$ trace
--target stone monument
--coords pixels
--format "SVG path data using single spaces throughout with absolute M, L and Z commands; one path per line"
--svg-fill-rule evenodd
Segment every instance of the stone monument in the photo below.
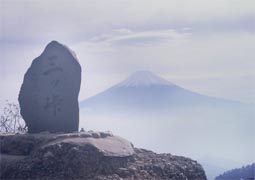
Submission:
M 81 67 L 74 53 L 67 47 L 55 41 L 51 41 L 47 46 L 41 55 L 33 60 L 32 64 L 25 74 L 23 83 L 21 87 L 18 100 L 19 100 L 21 110 L 21 114 L 27 124 L 29 133 L 36 133 L 44 131 L 55 132 L 71 132 L 78 131 L 79 121 L 79 112 L 78 97 L 80 89 L 81 77 Z

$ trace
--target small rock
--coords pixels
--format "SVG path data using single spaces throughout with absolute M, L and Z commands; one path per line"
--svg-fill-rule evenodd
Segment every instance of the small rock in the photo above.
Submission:
M 101 136 L 100 137 L 100 132 L 92 132 L 91 134 L 93 138 L 100 138 Z
M 105 132 L 108 134 L 110 135 L 108 136 L 114 136 L 112 132 L 108 130 L 108 131 Z
M 92 135 L 91 134 L 86 132 L 82 132 L 81 134 L 80 132 L 80 137 L 85 137 L 83 138 L 92 137 Z
M 113 136 L 109 133 L 107 132 L 100 132 L 100 136 L 101 138 L 105 138 L 109 136 Z

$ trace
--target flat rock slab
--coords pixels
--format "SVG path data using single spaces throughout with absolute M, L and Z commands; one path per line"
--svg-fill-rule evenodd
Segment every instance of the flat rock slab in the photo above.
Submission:
M 114 136 L 111 132 L 87 131 L 88 132 L 72 133 L 61 134 L 53 133 L 46 133 L 48 132 L 33 134 L 21 134 L 13 135 L 15 134 L 0 135 L 1 153 L 12 155 L 28 155 L 35 151 L 48 147 L 53 146 L 57 146 L 63 144 L 69 144 L 72 146 L 88 146 L 88 145 L 93 147 L 104 156 L 120 157 L 131 156 L 134 154 L 134 148 L 132 144 L 128 141 L 118 136 Z
M 61 134 L 44 133 L 34 134 L 30 134 L 10 135 L 0 136 L 1 144 L 3 147 L 0 152 L 5 154 L 0 156 L 4 161 L 9 163 L 1 163 L 2 169 L 4 170 L 1 175 L 1 179 L 61 179 L 77 177 L 75 178 L 91 179 L 97 172 L 110 173 L 117 171 L 118 168 L 127 166 L 127 163 L 132 160 L 134 153 L 134 149 L 133 144 L 123 138 L 115 136 L 110 132 L 87 131 L 89 132 Z M 25 157 L 14 163 L 10 157 Z
M 110 137 L 102 138 L 95 138 L 91 137 L 85 138 L 80 137 L 66 138 L 61 140 L 57 140 L 46 145 L 47 146 L 58 145 L 56 144 L 66 143 L 73 144 L 79 146 L 83 146 L 90 145 L 94 147 L 105 156 L 112 157 L 121 157 L 132 156 L 134 153 L 134 148 L 132 144 L 128 141 L 120 137 L 114 136 L 108 136 Z

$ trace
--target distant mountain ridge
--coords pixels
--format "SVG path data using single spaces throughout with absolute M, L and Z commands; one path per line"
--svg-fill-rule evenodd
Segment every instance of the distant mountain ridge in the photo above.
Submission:
M 119 109 L 123 108 L 126 110 L 127 108 L 132 109 L 147 109 L 151 108 L 158 109 L 164 109 L 195 106 L 201 106 L 218 107 L 227 104 L 233 106 L 239 105 L 239 103 L 234 101 L 226 100 L 218 98 L 206 96 L 200 94 L 183 88 L 176 85 L 148 71 L 139 71 L 134 73 L 129 77 L 125 80 L 98 94 L 92 97 L 87 99 L 80 102 L 80 107 L 83 108 L 101 109 L 105 110 L 110 109 Z
M 255 163 L 253 163 L 253 164 L 245 166 L 244 167 L 230 170 L 216 177 L 215 180 L 238 180 L 243 179 L 247 180 L 246 179 L 250 180 L 251 179 L 255 179 Z

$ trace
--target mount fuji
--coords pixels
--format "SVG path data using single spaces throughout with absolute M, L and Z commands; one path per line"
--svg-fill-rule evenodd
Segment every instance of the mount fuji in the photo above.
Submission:
M 178 86 L 148 71 L 139 71 L 134 73 L 129 77 L 123 81 L 110 88 L 105 91 L 90 98 L 81 102 L 80 105 L 81 109 L 87 109 L 99 111 L 105 111 L 109 112 L 114 111 L 116 114 L 116 110 L 124 112 L 131 111 L 138 111 L 141 113 L 145 111 L 151 111 L 152 108 L 155 111 L 161 110 L 165 110 L 170 111 L 177 108 L 202 107 L 218 108 L 221 106 L 239 106 L 242 104 L 237 102 L 223 99 L 206 96 L 196 93 Z

